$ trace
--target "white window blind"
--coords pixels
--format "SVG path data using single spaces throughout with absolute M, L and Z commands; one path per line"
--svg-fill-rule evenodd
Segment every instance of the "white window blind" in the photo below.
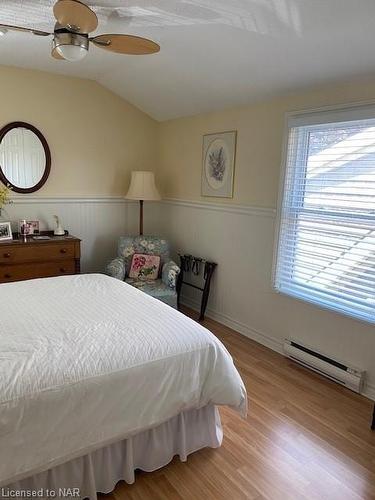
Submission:
M 278 291 L 369 322 L 375 323 L 375 107 L 300 114 L 289 117 L 285 167 L 279 221 L 274 284 Z

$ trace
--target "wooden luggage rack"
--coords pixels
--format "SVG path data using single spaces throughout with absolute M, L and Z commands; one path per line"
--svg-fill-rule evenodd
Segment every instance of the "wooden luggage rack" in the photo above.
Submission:
M 202 258 L 191 255 L 186 255 L 179 254 L 181 271 L 180 272 L 177 283 L 177 293 L 178 295 L 177 300 L 178 308 L 180 308 L 180 298 L 182 285 L 185 285 L 194 288 L 202 293 L 200 312 L 199 321 L 203 321 L 204 319 L 206 309 L 210 291 L 211 281 L 214 272 L 217 265 L 216 263 L 208 261 Z M 203 272 L 203 286 L 198 286 L 198 285 L 184 280 L 186 275 L 202 276 Z

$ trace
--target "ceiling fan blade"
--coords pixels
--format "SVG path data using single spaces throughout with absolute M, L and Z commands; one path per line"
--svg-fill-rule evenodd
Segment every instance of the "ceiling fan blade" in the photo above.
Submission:
M 89 39 L 96 45 L 96 46 L 112 52 L 123 54 L 136 55 L 143 55 L 156 53 L 160 51 L 160 46 L 156 43 L 150 40 L 141 37 L 121 34 L 103 34 Z
M 43 31 L 35 29 L 17 26 L 4 24 L 0 24 L 0 28 L 12 31 L 24 32 L 31 33 L 38 36 L 48 36 L 53 34 Z
M 58 0 L 53 9 L 54 14 L 57 21 L 62 27 L 68 27 L 73 31 L 81 33 L 89 33 L 95 30 L 98 25 L 98 20 L 96 14 L 85 4 L 77 0 Z

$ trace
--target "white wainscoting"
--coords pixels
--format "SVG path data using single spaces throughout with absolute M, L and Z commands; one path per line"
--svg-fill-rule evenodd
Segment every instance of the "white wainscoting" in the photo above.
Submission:
M 275 209 L 228 205 L 224 204 L 175 200 L 165 200 L 161 205 L 160 232 L 172 241 L 177 252 L 194 254 L 219 263 L 213 279 L 209 304 L 209 311 L 217 317 L 226 318 L 238 327 L 240 323 L 251 330 L 260 331 L 264 324 L 261 306 L 264 294 L 271 293 L 271 279 L 270 268 L 264 264 L 272 259 L 272 245 L 268 243 L 273 232 L 275 217 Z M 201 297 L 194 289 L 183 287 L 183 300 L 193 304 Z
M 28 195 L 17 195 L 12 197 L 13 203 L 5 207 L 1 217 L 3 221 L 11 221 L 13 231 L 18 231 L 18 221 L 23 219 L 30 220 L 40 220 L 40 230 L 54 229 L 55 225 L 53 215 L 58 215 L 64 228 L 82 240 L 81 248 L 82 252 L 81 266 L 82 272 L 103 272 L 106 263 L 117 255 L 117 241 L 120 235 L 137 234 L 138 230 L 139 207 L 137 202 L 128 201 L 120 197 L 52 197 L 48 198 Z M 159 204 L 147 202 L 145 206 L 145 233 L 152 233 L 156 231 L 159 212 Z
M 116 243 L 119 236 L 127 232 L 129 225 L 129 214 L 133 208 L 124 199 L 118 198 L 46 198 L 27 196 L 15 196 L 13 204 L 7 206 L 2 215 L 2 220 L 10 220 L 14 231 L 18 231 L 18 221 L 23 219 L 30 220 L 40 220 L 40 230 L 55 229 L 53 215 L 58 215 L 64 228 L 82 240 L 82 255 L 81 266 L 83 272 L 102 272 L 107 261 L 116 255 Z
M 208 315 L 235 330 L 276 351 L 282 352 L 283 339 L 292 337 L 349 364 L 361 367 L 367 371 L 368 379 L 365 394 L 375 400 L 375 336 L 371 325 L 339 315 L 277 293 L 272 288 L 272 265 L 276 212 L 273 208 L 168 199 L 160 203 L 157 216 L 158 233 L 171 240 L 176 252 L 198 255 L 219 263 L 212 282 L 212 293 L 208 306 Z M 199 295 L 191 288 L 183 287 L 183 300 L 187 305 L 197 308 Z

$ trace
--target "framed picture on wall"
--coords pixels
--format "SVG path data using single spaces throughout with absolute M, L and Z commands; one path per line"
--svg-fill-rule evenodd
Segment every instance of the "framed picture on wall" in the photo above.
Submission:
M 203 154 L 202 177 L 202 196 L 233 198 L 234 173 L 236 152 L 237 131 L 230 131 L 228 132 L 217 133 L 204 135 L 203 140 Z
M 11 223 L 9 222 L 0 222 L 0 241 L 10 240 L 14 239 L 13 238 L 11 227 Z

